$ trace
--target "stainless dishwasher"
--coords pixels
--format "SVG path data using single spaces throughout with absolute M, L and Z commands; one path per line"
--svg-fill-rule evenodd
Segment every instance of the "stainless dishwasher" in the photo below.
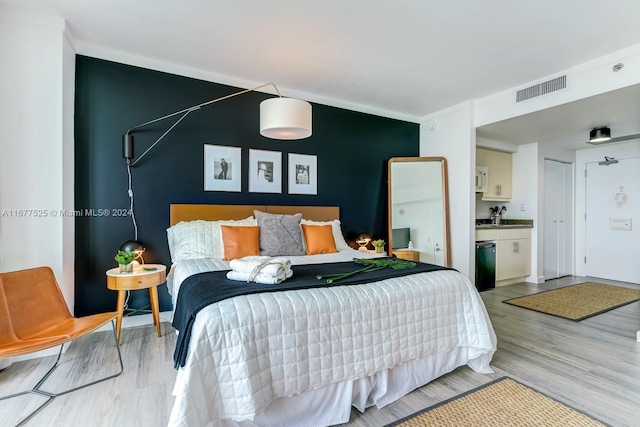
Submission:
M 476 251 L 476 260 L 475 285 L 478 291 L 483 291 L 495 288 L 495 277 L 496 255 L 496 241 L 478 241 L 475 243 Z

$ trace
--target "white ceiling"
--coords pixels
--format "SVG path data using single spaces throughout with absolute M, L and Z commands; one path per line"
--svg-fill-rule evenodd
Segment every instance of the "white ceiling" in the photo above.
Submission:
M 626 88 L 617 90 L 502 121 L 483 126 L 476 129 L 478 137 L 517 145 L 535 142 L 549 144 L 571 150 L 587 149 L 594 146 L 585 143 L 589 138 L 589 131 L 595 127 L 602 126 L 609 126 L 612 138 L 640 134 L 640 85 L 634 85 Z
M 479 98 L 551 75 L 606 54 L 640 43 L 640 0 L 541 0 L 531 1 L 495 0 L 332 0 L 312 1 L 290 0 L 99 0 L 0 0 L 0 4 L 61 16 L 65 19 L 79 53 L 114 52 L 187 67 L 222 77 L 219 81 L 276 82 L 283 93 L 307 94 L 310 100 L 417 122 L 423 116 L 466 100 Z M 485 127 L 486 134 L 515 136 L 526 141 L 540 138 L 528 121 L 513 119 L 502 129 L 496 125 Z M 566 112 L 581 116 L 574 128 L 611 123 L 618 119 L 605 115 L 587 120 L 581 108 Z M 561 130 L 573 126 L 569 119 L 552 126 Z M 554 123 L 560 114 L 539 116 Z M 603 107 L 604 113 L 613 111 Z

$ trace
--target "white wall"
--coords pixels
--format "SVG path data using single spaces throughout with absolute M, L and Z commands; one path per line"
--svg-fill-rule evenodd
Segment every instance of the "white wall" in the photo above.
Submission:
M 75 159 L 74 153 L 75 147 L 74 135 L 75 123 L 75 69 L 76 53 L 73 45 L 65 33 L 63 40 L 63 50 L 62 115 L 62 204 L 65 209 L 74 209 L 75 203 L 74 197 Z M 71 216 L 66 216 L 60 219 L 62 223 L 62 275 L 61 280 L 63 295 L 73 314 L 75 295 L 74 287 L 75 279 L 75 219 Z
M 472 217 L 488 218 L 488 207 L 496 202 L 480 202 L 476 203 L 472 175 L 475 170 L 475 128 L 488 124 L 640 83 L 640 45 L 636 45 L 576 66 L 568 70 L 560 70 L 555 76 L 566 73 L 568 77 L 568 89 L 532 100 L 516 104 L 514 100 L 516 87 L 479 99 L 442 110 L 421 119 L 421 155 L 443 155 L 449 162 L 452 253 L 455 267 L 470 277 L 475 266 L 472 254 L 472 243 L 474 232 Z M 574 231 L 576 275 L 584 274 L 584 221 L 579 206 L 584 206 L 584 180 L 579 180 L 584 167 L 573 152 L 533 142 L 527 146 L 514 147 L 506 142 L 491 141 L 478 139 L 478 145 L 514 153 L 522 148 L 524 156 L 514 155 L 514 198 L 507 204 L 508 218 L 534 219 L 535 245 L 532 249 L 532 274 L 526 281 L 538 282 L 543 279 L 542 270 L 543 227 L 541 222 L 544 206 L 544 158 L 576 164 L 575 210 L 576 226 Z M 602 149 L 614 157 L 621 150 L 626 153 L 628 149 L 608 147 Z M 624 63 L 623 71 L 616 73 L 612 72 L 612 66 L 619 62 Z M 520 210 L 520 203 L 525 203 L 525 211 Z M 432 122 L 437 125 L 434 130 L 429 129 Z M 473 131 L 468 133 L 469 119 Z M 601 158 L 604 154 L 588 154 Z M 581 152 L 590 152 L 595 149 L 588 149 Z M 538 80 L 543 82 L 547 77 Z
M 632 141 L 634 142 L 620 143 L 600 146 L 583 150 L 576 151 L 576 178 L 575 187 L 576 191 L 575 206 L 575 262 L 576 274 L 580 276 L 585 276 L 585 269 L 584 258 L 586 254 L 586 244 L 585 235 L 586 225 L 584 217 L 586 200 L 585 195 L 586 190 L 584 172 L 586 169 L 586 163 L 604 160 L 604 156 L 613 157 L 617 159 L 636 157 L 640 157 L 640 141 Z
M 560 70 L 552 76 L 543 77 L 539 80 L 522 85 L 522 88 L 563 74 L 567 74 L 567 89 L 515 104 L 515 93 L 518 88 L 513 88 L 476 100 L 475 125 L 477 127 L 574 101 L 640 83 L 640 45 L 635 45 L 575 66 L 568 70 Z M 613 64 L 624 63 L 624 68 L 618 72 L 612 72 Z
M 0 113 L 3 136 L 0 140 L 0 221 L 4 272 L 45 265 L 51 266 L 60 284 L 67 304 L 73 313 L 74 286 L 73 222 L 65 223 L 56 214 L 63 208 L 73 208 L 73 111 L 74 66 L 73 50 L 69 42 L 65 40 L 65 21 L 59 17 L 24 15 L 2 5 L 0 9 L 0 57 L 3 65 L 0 69 Z
M 451 253 L 452 267 L 473 280 L 475 276 L 475 249 L 474 245 L 475 233 L 475 195 L 474 188 L 475 166 L 475 148 L 476 142 L 473 111 L 474 107 L 473 102 L 467 102 L 422 118 L 420 128 L 420 156 L 441 156 L 447 159 L 448 167 L 449 211 Z
M 474 114 L 476 127 L 537 111 L 640 83 L 640 45 L 636 45 L 575 66 L 568 70 L 560 70 L 555 75 L 544 77 L 535 82 L 522 85 L 524 87 L 563 74 L 567 74 L 567 89 L 551 94 L 516 104 L 514 99 L 517 88 L 512 88 L 475 101 L 476 107 Z M 574 232 L 575 275 L 584 275 L 584 209 L 580 209 L 584 204 L 584 161 L 581 165 L 577 160 L 576 151 L 561 150 L 550 144 L 539 144 L 537 170 L 530 183 L 531 188 L 537 188 L 537 202 L 526 210 L 541 220 L 534 222 L 534 232 L 537 237 L 537 248 L 533 248 L 532 274 L 526 281 L 540 282 L 543 278 L 542 270 L 543 264 L 543 226 L 542 222 L 544 206 L 544 159 L 551 159 L 574 164 L 575 225 Z M 519 200 L 522 196 L 514 186 L 514 198 L 507 206 L 513 219 L 519 215 Z M 514 155 L 514 182 L 520 181 L 522 176 L 517 168 L 527 165 L 515 166 L 516 159 Z M 624 63 L 624 68 L 619 72 L 612 72 L 612 66 L 617 63 Z M 485 206 L 477 206 L 478 214 L 484 214 Z M 597 153 L 592 149 L 585 149 L 577 152 Z M 612 149 L 603 149 L 609 153 L 617 152 L 618 148 Z M 537 261 L 537 278 L 534 266 Z M 507 151 L 511 151 L 500 147 L 493 147 Z
M 517 219 L 532 219 L 534 226 L 531 233 L 531 275 L 526 278 L 527 282 L 537 283 L 542 281 L 542 251 L 537 250 L 541 247 L 542 237 L 542 220 L 543 188 L 539 186 L 539 176 L 540 164 L 538 160 L 539 143 L 531 143 L 520 146 L 518 152 L 513 154 L 513 171 L 512 192 L 513 196 L 507 211 L 508 218 Z

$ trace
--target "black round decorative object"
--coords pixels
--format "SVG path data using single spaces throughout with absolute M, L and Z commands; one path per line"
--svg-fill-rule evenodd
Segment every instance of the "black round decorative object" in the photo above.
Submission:
M 120 250 L 126 252 L 134 252 L 138 257 L 143 251 L 144 253 L 145 249 L 141 242 L 134 240 L 130 240 L 125 242 L 121 245 Z

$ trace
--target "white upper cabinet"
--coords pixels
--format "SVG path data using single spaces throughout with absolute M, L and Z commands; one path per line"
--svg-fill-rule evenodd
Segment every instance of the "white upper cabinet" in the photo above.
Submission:
M 482 194 L 482 200 L 491 201 L 509 201 L 512 197 L 512 153 L 501 152 L 482 148 L 476 148 L 476 164 L 479 166 L 484 166 L 488 168 L 488 182 L 487 191 Z

